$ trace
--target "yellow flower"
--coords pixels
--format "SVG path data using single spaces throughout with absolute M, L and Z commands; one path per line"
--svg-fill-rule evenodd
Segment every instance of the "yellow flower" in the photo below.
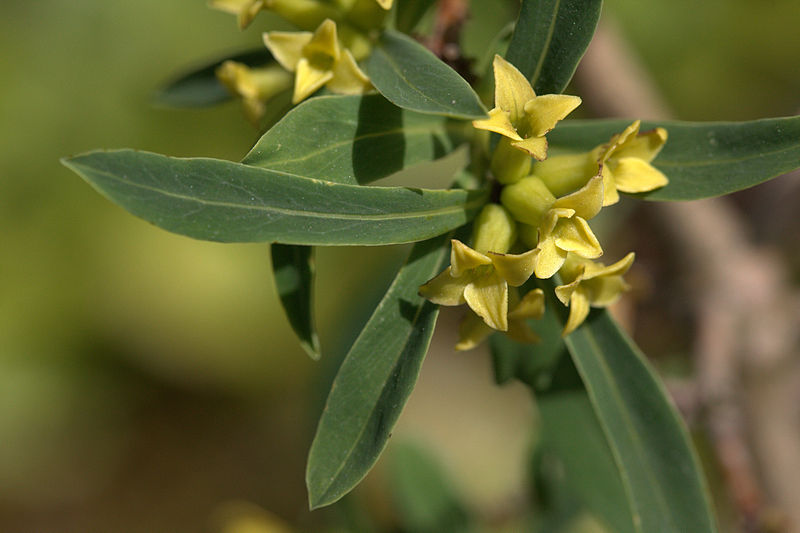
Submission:
M 391 9 L 391 8 L 393 4 L 393 0 L 376 0 L 377 2 L 383 9 L 387 10 Z
M 451 265 L 436 277 L 420 287 L 420 295 L 439 305 L 454 306 L 466 303 L 489 327 L 506 332 L 509 328 L 508 315 L 508 286 L 516 287 L 524 284 L 533 272 L 538 251 L 534 250 L 518 255 L 490 252 L 483 254 L 454 239 L 451 243 Z
M 587 222 L 601 210 L 603 199 L 603 182 L 600 176 L 590 179 L 586 185 L 577 191 L 557 199 L 537 176 L 529 176 L 514 184 L 505 186 L 501 194 L 501 202 L 520 224 L 519 233 L 523 242 L 529 246 L 537 246 L 538 253 L 535 271 L 536 278 L 545 279 L 551 277 L 561 268 L 570 252 L 586 258 L 596 258 L 602 255 L 602 248 Z
M 545 312 L 544 293 L 540 288 L 529 291 L 520 301 L 516 290 L 509 290 L 509 305 L 511 309 L 508 313 L 508 328 L 506 335 L 521 343 L 531 343 L 538 342 L 541 338 L 527 325 L 527 319 L 541 319 Z M 475 313 L 469 312 L 462 321 L 459 327 L 459 340 L 454 349 L 459 351 L 468 350 L 474 348 L 486 339 L 495 330 L 491 328 Z
M 609 266 L 581 258 L 573 254 L 569 255 L 561 272 L 562 278 L 566 283 L 555 288 L 555 293 L 559 300 L 570 308 L 569 316 L 562 333 L 563 337 L 572 332 L 585 320 L 591 307 L 606 307 L 614 303 L 629 287 L 622 277 L 628 270 L 633 262 L 635 254 L 631 252 L 621 260 Z
M 224 62 L 216 69 L 215 73 L 220 82 L 228 89 L 230 93 L 241 98 L 244 106 L 245 115 L 253 124 L 258 125 L 266 110 L 266 102 L 278 94 L 290 88 L 292 84 L 292 76 L 276 64 L 265 67 L 249 67 L 244 64 L 229 60 Z
M 277 61 L 286 69 L 296 73 L 293 98 L 293 103 L 297 104 L 324 86 L 338 94 L 361 94 L 371 87 L 369 80 L 358 66 L 350 50 L 342 48 L 338 41 L 336 23 L 329 19 L 325 19 L 315 32 L 270 32 L 264 34 L 264 42 Z
M 209 7 L 237 15 L 238 26 L 243 29 L 247 27 L 254 19 L 259 12 L 267 8 L 266 0 L 210 0 Z
M 547 145 L 545 134 L 554 128 L 557 122 L 563 119 L 580 104 L 581 99 L 575 96 L 561 95 L 545 95 L 537 96 L 526 77 L 515 67 L 497 54 L 493 63 L 495 83 L 495 106 L 489 113 L 489 119 L 473 121 L 474 128 L 496 132 L 509 139 L 513 147 L 522 150 L 539 160 L 546 159 Z
M 667 139 L 667 131 L 661 127 L 639 134 L 640 122 L 637 120 L 622 132 L 613 136 L 609 143 L 599 146 L 587 153 L 549 157 L 546 161 L 534 163 L 531 171 L 541 178 L 555 194 L 563 194 L 582 186 L 591 176 L 602 175 L 605 188 L 604 207 L 620 201 L 618 191 L 626 193 L 637 193 L 650 191 L 668 184 L 668 178 L 651 164 L 661 150 Z

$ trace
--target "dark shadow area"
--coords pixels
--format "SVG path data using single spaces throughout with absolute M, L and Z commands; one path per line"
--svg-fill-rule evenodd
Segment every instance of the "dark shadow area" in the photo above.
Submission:
M 395 172 L 403 168 L 406 150 L 405 138 L 402 132 L 403 124 L 403 111 L 379 95 L 362 97 L 359 109 L 359 119 L 352 155 L 353 169 L 356 180 L 361 184 L 365 184 Z

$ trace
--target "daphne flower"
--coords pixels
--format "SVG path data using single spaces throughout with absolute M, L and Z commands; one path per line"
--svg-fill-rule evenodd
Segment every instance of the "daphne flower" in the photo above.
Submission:
M 292 84 L 291 75 L 277 65 L 272 65 L 265 67 L 250 67 L 244 64 L 229 60 L 221 64 L 216 70 L 216 75 L 220 82 L 228 89 L 230 93 L 241 98 L 244 106 L 245 114 L 250 121 L 257 126 L 266 111 L 266 102 L 278 94 L 290 88 Z
M 483 254 L 454 239 L 451 243 L 451 265 L 436 277 L 420 287 L 420 294 L 434 303 L 441 305 L 452 306 L 466 304 L 491 328 L 503 331 L 508 331 L 508 285 L 515 287 L 522 285 L 533 273 L 538 251 L 534 250 L 518 255 L 490 252 Z
M 501 202 L 520 224 L 520 236 L 525 244 L 537 247 L 538 253 L 535 274 L 537 278 L 544 279 L 551 277 L 561 268 L 570 252 L 586 258 L 596 258 L 602 255 L 602 248 L 587 222 L 601 210 L 603 199 L 603 182 L 600 176 L 593 178 L 583 187 L 577 191 L 557 199 L 537 176 L 529 176 L 514 184 L 506 186 L 501 193 Z
M 628 270 L 635 259 L 632 251 L 621 260 L 609 266 L 584 259 L 572 254 L 567 259 L 561 272 L 562 278 L 566 283 L 555 288 L 555 293 L 559 300 L 570 308 L 569 316 L 562 333 L 563 337 L 572 332 L 585 320 L 591 307 L 606 307 L 614 303 L 629 287 L 622 277 Z
M 277 61 L 286 69 L 296 73 L 293 98 L 293 103 L 297 104 L 324 86 L 338 94 L 361 94 L 370 88 L 369 79 L 359 68 L 350 50 L 341 47 L 338 41 L 336 23 L 326 18 L 314 33 L 306 32 L 270 32 L 264 34 L 264 42 Z
M 521 343 L 531 343 L 538 342 L 541 338 L 528 326 L 527 319 L 540 319 L 544 315 L 545 307 L 543 289 L 535 289 L 530 291 L 520 300 L 516 290 L 509 290 L 509 297 L 508 328 L 506 335 Z M 454 349 L 459 351 L 468 350 L 477 346 L 496 330 L 491 329 L 476 313 L 469 312 L 462 321 L 459 328 L 459 340 Z
M 393 0 L 376 0 L 377 2 L 383 9 L 387 10 L 391 9 L 391 8 L 393 4 Z
M 540 160 L 546 159 L 547 145 L 545 134 L 554 128 L 557 122 L 563 119 L 580 104 L 581 98 L 574 96 L 549 94 L 537 96 L 526 77 L 515 67 L 497 54 L 493 63 L 495 83 L 495 106 L 489 113 L 489 119 L 473 121 L 474 128 L 500 133 L 510 141 L 510 145 Z
M 622 132 L 613 136 L 609 142 L 583 154 L 555 156 L 533 165 L 532 172 L 541 178 L 555 194 L 562 194 L 581 186 L 592 176 L 599 175 L 603 177 L 605 189 L 604 206 L 616 203 L 619 199 L 618 192 L 631 193 L 647 192 L 668 184 L 668 178 L 651 164 L 666 142 L 668 135 L 666 129 L 658 128 L 645 132 L 639 133 L 640 121 L 637 120 Z

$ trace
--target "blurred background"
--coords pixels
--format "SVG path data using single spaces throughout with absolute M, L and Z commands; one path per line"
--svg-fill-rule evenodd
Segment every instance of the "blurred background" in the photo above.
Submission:
M 367 502 L 371 514 L 388 515 L 381 468 L 339 508 L 308 514 L 303 478 L 306 455 L 326 391 L 338 363 L 388 283 L 405 250 L 401 247 L 361 250 L 327 249 L 318 251 L 318 318 L 325 355 L 315 364 L 299 348 L 277 303 L 266 246 L 208 244 L 169 234 L 131 216 L 103 198 L 59 163 L 59 158 L 97 148 L 133 148 L 173 155 L 240 159 L 257 138 L 235 102 L 207 110 L 175 111 L 152 106 L 152 92 L 176 73 L 219 56 L 259 45 L 261 31 L 277 26 L 265 15 L 244 33 L 237 30 L 233 17 L 207 8 L 201 0 L 117 2 L 4 0 L 0 6 L 0 349 L 0 532 L 223 531 L 219 516 L 268 512 L 308 530 L 355 513 Z M 607 0 L 605 8 L 676 116 L 684 120 L 742 120 L 800 113 L 800 42 L 797 31 L 800 14 L 796 0 L 745 0 L 675 1 Z M 391 442 L 413 440 L 436 456 L 469 506 L 501 523 L 525 499 L 526 453 L 532 440 L 533 408 L 528 393 L 518 384 L 495 388 L 486 352 L 452 354 L 454 315 L 445 312 L 418 386 Z M 800 278 L 797 212 L 764 202 L 796 205 L 800 193 L 796 187 L 782 187 L 780 196 L 761 187 L 735 198 L 754 237 L 775 251 L 795 286 Z M 690 368 L 691 334 L 674 334 L 665 319 L 633 332 L 667 375 Z M 466 27 L 474 53 L 482 51 L 501 10 L 485 8 Z M 681 296 L 655 302 L 663 294 L 647 286 L 656 275 L 641 271 L 643 306 L 681 308 Z M 722 511 L 727 507 L 724 480 L 714 483 Z M 708 469 L 717 480 L 714 456 L 709 453 Z M 649 251 L 649 265 L 658 263 L 658 249 Z M 642 241 L 633 231 L 627 242 Z

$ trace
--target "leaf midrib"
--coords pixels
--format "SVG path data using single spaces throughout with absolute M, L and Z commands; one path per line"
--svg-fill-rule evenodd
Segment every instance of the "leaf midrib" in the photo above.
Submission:
M 648 460 L 642 452 L 643 448 L 639 436 L 633 429 L 634 425 L 629 415 L 624 407 L 625 403 L 622 399 L 621 393 L 605 358 L 601 356 L 596 359 L 601 368 L 604 377 L 609 384 L 608 389 L 612 394 L 612 398 L 618 409 L 624 421 L 627 432 L 637 446 L 633 446 L 641 464 L 646 465 Z M 673 515 L 669 511 L 669 506 L 666 501 L 661 485 L 657 481 L 651 470 L 645 468 L 645 474 L 650 480 L 651 486 L 655 488 L 656 502 L 661 510 L 660 515 L 666 517 L 672 527 L 672 531 L 678 531 Z M 635 497 L 628 470 L 619 456 L 619 451 L 612 446 L 612 450 L 619 468 L 625 472 L 624 481 L 630 502 L 638 501 Z M 594 334 L 586 327 L 585 336 L 587 342 L 596 353 L 603 354 Z M 594 389 L 588 381 L 583 380 L 591 396 L 595 396 Z M 613 441 L 608 429 L 605 424 L 601 424 L 608 440 Z M 642 531 L 641 522 L 634 521 L 634 526 L 637 530 Z M 638 503 L 635 512 L 641 516 L 641 512 Z
M 314 218 L 350 220 L 365 220 L 374 221 L 422 218 L 433 216 L 443 216 L 468 210 L 483 200 L 479 197 L 468 201 L 462 204 L 418 211 L 409 211 L 401 213 L 363 214 L 329 213 L 318 211 L 300 211 L 268 206 L 262 206 L 207 200 L 180 194 L 122 179 L 114 174 L 107 171 L 100 170 L 89 167 L 92 173 L 99 174 L 114 181 L 120 182 L 128 186 L 149 191 L 169 197 L 197 203 L 205 206 L 222 207 L 268 212 L 292 216 L 300 216 Z M 294 176 L 303 179 L 311 179 L 300 176 Z M 345 185 L 328 182 L 340 186 Z M 99 189 L 101 193 L 106 194 L 103 190 Z M 83 165 L 75 164 L 78 168 Z
M 326 496 L 336 480 L 339 476 L 355 450 L 355 446 L 351 446 L 340 465 L 330 478 L 331 480 L 322 494 Z M 427 301 L 423 299 L 417 308 L 416 312 L 406 335 L 404 336 L 402 346 L 405 348 L 399 353 L 403 353 L 408 343 L 408 340 L 414 332 L 414 328 Z M 364 434 L 371 418 L 377 408 L 378 404 L 376 401 L 375 406 L 369 411 L 369 415 L 365 419 L 357 435 L 356 442 L 360 441 L 360 439 Z M 434 274 L 438 271 L 441 265 L 443 255 L 440 250 L 440 257 L 431 273 Z M 396 369 L 400 359 L 399 355 L 395 360 L 392 366 L 392 370 Z M 391 291 L 395 285 L 401 283 L 396 279 L 387 292 Z M 376 315 L 384 306 L 383 301 L 375 313 Z M 383 387 L 379 390 L 378 399 L 383 391 Z M 359 342 L 357 338 L 356 344 Z

